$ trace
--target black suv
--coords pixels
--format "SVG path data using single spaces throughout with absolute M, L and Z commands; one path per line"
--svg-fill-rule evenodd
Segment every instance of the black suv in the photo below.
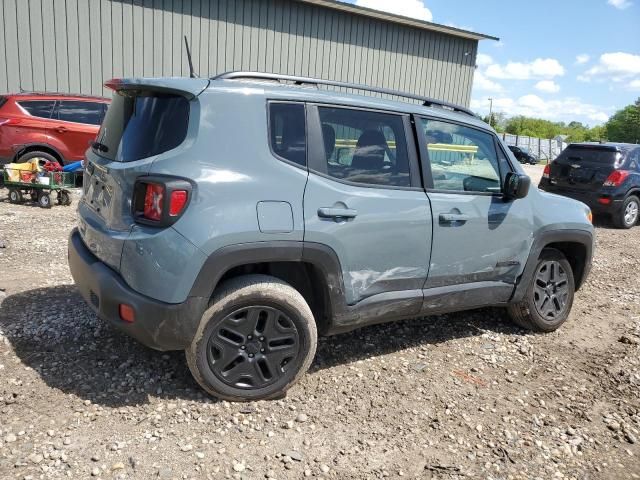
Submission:
M 537 164 L 538 160 L 535 156 L 531 154 L 529 150 L 525 147 L 514 146 L 510 145 L 508 147 L 514 155 L 519 162 L 522 163 Z
M 559 194 L 579 200 L 588 205 L 595 214 L 610 216 L 614 224 L 620 228 L 630 228 L 638 223 L 640 204 L 640 145 L 616 143 L 582 143 L 570 145 L 552 162 L 546 166 L 538 188 L 546 191 Z

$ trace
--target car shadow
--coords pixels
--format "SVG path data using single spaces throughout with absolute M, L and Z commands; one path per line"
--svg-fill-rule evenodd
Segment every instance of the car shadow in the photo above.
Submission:
M 0 305 L 0 332 L 10 343 L 16 354 L 25 366 L 32 368 L 48 386 L 104 406 L 115 407 L 147 403 L 152 396 L 170 399 L 189 399 L 194 400 L 208 398 L 193 379 L 188 369 L 183 352 L 160 352 L 147 348 L 99 319 L 85 303 L 73 284 L 31 290 L 7 296 Z M 478 335 L 485 331 L 521 334 L 526 333 L 507 322 L 505 314 L 499 309 L 478 310 L 370 326 L 337 336 L 320 338 L 317 353 L 310 372 L 316 372 L 339 365 L 427 344 L 437 344 L 453 339 Z

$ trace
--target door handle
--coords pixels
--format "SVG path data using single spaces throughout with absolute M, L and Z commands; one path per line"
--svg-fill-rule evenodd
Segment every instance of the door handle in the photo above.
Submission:
M 57 127 L 54 129 L 59 133 L 64 133 L 68 131 L 69 130 L 65 127 L 61 126 Z
M 340 208 L 326 207 L 319 208 L 317 213 L 320 218 L 325 218 L 344 219 L 355 218 L 357 215 L 357 211 L 353 209 Z
M 469 215 L 453 213 L 439 213 L 439 219 L 441 223 L 448 223 L 461 222 L 463 223 L 471 219 Z

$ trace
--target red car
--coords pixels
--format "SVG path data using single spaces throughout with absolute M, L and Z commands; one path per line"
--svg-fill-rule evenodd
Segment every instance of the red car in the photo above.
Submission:
M 90 142 L 95 139 L 110 101 L 106 98 L 49 93 L 22 93 L 0 95 L 0 164 L 26 161 L 34 157 L 41 157 L 64 164 L 81 160 Z

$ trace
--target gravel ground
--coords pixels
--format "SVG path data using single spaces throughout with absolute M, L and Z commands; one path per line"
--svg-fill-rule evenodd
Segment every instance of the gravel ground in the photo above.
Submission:
M 640 478 L 640 288 L 637 247 L 640 243 L 640 226 L 629 232 L 598 225 L 596 255 L 590 280 L 577 295 L 570 321 L 557 332 L 545 335 L 533 335 L 511 325 L 502 310 L 488 309 L 376 326 L 321 340 L 311 371 L 280 401 L 233 404 L 206 397 L 191 378 L 182 352 L 160 353 L 145 348 L 99 321 L 76 293 L 66 263 L 66 238 L 74 223 L 75 208 L 57 206 L 48 211 L 29 205 L 14 206 L 6 202 L 4 190 L 0 205 L 0 300 L 0 478 L 256 478 L 298 479 L 303 477 L 360 478 L 609 479 Z

